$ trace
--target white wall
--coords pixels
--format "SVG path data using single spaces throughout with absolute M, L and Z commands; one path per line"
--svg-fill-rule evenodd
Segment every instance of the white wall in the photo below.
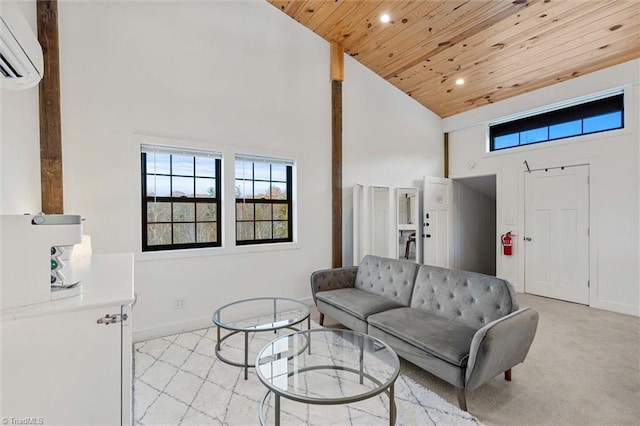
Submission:
M 497 174 L 497 235 L 515 228 L 516 235 L 514 255 L 510 257 L 498 256 L 497 274 L 510 280 L 520 292 L 524 290 L 524 262 L 522 237 L 524 230 L 524 160 L 534 169 L 567 165 L 590 164 L 590 222 L 591 230 L 590 253 L 590 306 L 637 315 L 640 307 L 639 272 L 639 151 L 640 132 L 637 124 L 640 113 L 639 97 L 640 59 L 629 62 L 517 97 L 444 119 L 443 123 L 444 131 L 449 131 L 450 161 L 450 176 L 454 178 L 492 174 Z M 494 119 L 618 87 L 625 88 L 625 129 L 585 136 L 487 154 L 487 123 Z M 505 224 L 511 219 L 515 220 L 515 226 Z
M 313 270 L 331 266 L 331 112 L 328 43 L 263 1 L 227 2 L 103 1 L 81 2 L 59 1 L 59 20 L 65 212 L 85 215 L 85 233 L 91 234 L 94 253 L 135 252 L 135 279 L 138 299 L 132 323 L 137 338 L 209 325 L 214 308 L 239 298 L 278 295 L 306 300 L 310 296 L 309 275 Z M 225 203 L 224 248 L 182 252 L 140 253 L 140 189 L 139 146 L 141 142 L 161 143 L 222 151 L 229 166 L 235 152 L 292 157 L 298 164 L 297 186 L 298 228 L 297 243 L 272 247 L 232 247 L 234 202 Z M 415 186 L 424 173 L 441 174 L 441 120 L 355 62 L 347 58 L 345 93 L 345 171 L 345 182 L 358 180 L 395 186 Z M 2 133 L 2 214 L 38 210 L 40 206 L 37 91 L 2 95 Z M 227 201 L 233 201 L 232 166 L 224 169 Z M 172 309 L 175 298 L 186 298 L 185 309 Z M 27 5 L 35 21 L 33 2 Z
M 302 299 L 309 297 L 309 275 L 313 270 L 330 265 L 330 93 L 328 44 L 265 2 L 59 2 L 59 14 L 65 186 L 65 212 L 85 215 L 85 231 L 91 234 L 94 252 L 136 252 L 135 279 L 138 298 L 133 324 L 137 337 L 209 324 L 213 308 L 240 298 L 279 295 Z M 176 253 L 140 253 L 140 190 L 139 145 L 143 140 L 224 152 L 226 198 L 224 240 L 229 247 L 234 236 L 233 157 L 235 153 L 274 155 L 298 160 L 298 242 L 275 247 L 210 249 Z M 172 309 L 175 298 L 186 298 L 185 309 Z M 154 135 L 160 138 L 146 138 L 140 135 Z
M 423 176 L 443 176 L 443 148 L 442 119 L 350 57 L 345 56 L 345 78 L 343 85 L 343 265 L 353 265 L 353 209 L 352 196 L 354 183 L 370 186 L 386 186 L 391 188 L 389 196 L 392 203 L 392 213 L 389 218 L 389 255 L 392 256 L 396 249 L 395 187 L 418 187 L 422 192 Z M 369 222 L 364 225 L 364 246 L 369 247 Z M 365 211 L 369 211 L 369 189 L 365 187 L 364 196 Z
M 40 163 L 38 86 L 33 88 L 19 91 L 0 89 L 0 213 L 7 214 L 38 213 L 41 209 L 40 184 Z M 26 19 L 35 32 L 36 26 L 36 11 L 35 1 L 22 1 L 18 4 Z

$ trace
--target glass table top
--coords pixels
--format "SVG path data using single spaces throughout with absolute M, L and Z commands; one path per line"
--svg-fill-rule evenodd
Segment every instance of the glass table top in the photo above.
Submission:
M 309 307 L 301 302 L 293 299 L 274 297 L 265 297 L 241 300 L 222 306 L 213 313 L 212 320 L 214 324 L 225 329 L 237 331 L 258 331 L 275 330 L 288 327 L 299 323 L 308 318 L 310 314 Z
M 301 331 L 276 338 L 264 347 L 258 355 L 256 361 L 256 372 L 262 383 L 274 392 L 290 399 L 303 402 L 342 403 L 359 401 L 380 393 L 388 388 L 397 378 L 399 371 L 399 359 L 393 350 L 380 340 L 371 336 L 349 330 L 315 329 Z

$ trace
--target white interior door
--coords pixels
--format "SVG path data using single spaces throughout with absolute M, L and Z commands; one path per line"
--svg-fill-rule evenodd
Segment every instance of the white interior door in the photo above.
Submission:
M 450 217 L 451 183 L 449 179 L 434 177 L 425 177 L 424 182 L 423 201 L 424 199 L 423 242 L 423 263 L 429 265 L 445 267 L 449 267 L 450 259 L 450 225 L 451 221 Z
M 371 187 L 371 254 L 389 258 L 389 216 L 390 212 L 389 187 L 376 187 Z
M 534 171 L 525 175 L 525 292 L 583 304 L 589 304 L 589 199 L 588 166 L 574 166 L 561 168 Z
M 353 262 L 354 266 L 358 266 L 363 256 L 364 256 L 362 240 L 364 236 L 362 230 L 364 220 L 363 207 L 364 186 L 356 183 L 353 188 Z

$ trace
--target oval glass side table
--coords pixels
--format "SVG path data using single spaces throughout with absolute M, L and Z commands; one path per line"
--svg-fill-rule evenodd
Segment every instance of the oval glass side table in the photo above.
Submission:
M 244 299 L 227 304 L 219 308 L 213 313 L 212 320 L 217 327 L 217 341 L 215 347 L 215 353 L 218 359 L 228 364 L 244 368 L 244 379 L 248 379 L 248 368 L 256 366 L 248 363 L 249 339 L 249 333 L 270 331 L 275 332 L 281 329 L 290 329 L 294 331 L 299 331 L 294 326 L 307 320 L 307 329 L 310 329 L 310 311 L 308 306 L 303 303 L 293 299 L 278 297 L 262 297 L 260 298 Z M 221 354 L 222 344 L 225 340 L 239 333 L 244 333 L 244 362 L 239 362 L 228 359 Z M 231 331 L 227 334 L 221 337 L 221 329 Z

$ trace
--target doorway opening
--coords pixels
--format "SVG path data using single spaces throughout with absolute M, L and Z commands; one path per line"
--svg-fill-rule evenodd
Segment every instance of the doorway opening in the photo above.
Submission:
M 453 268 L 495 276 L 496 270 L 497 237 L 496 194 L 496 175 L 486 175 L 473 177 L 452 179 L 453 192 L 452 245 L 452 257 L 451 264 Z

